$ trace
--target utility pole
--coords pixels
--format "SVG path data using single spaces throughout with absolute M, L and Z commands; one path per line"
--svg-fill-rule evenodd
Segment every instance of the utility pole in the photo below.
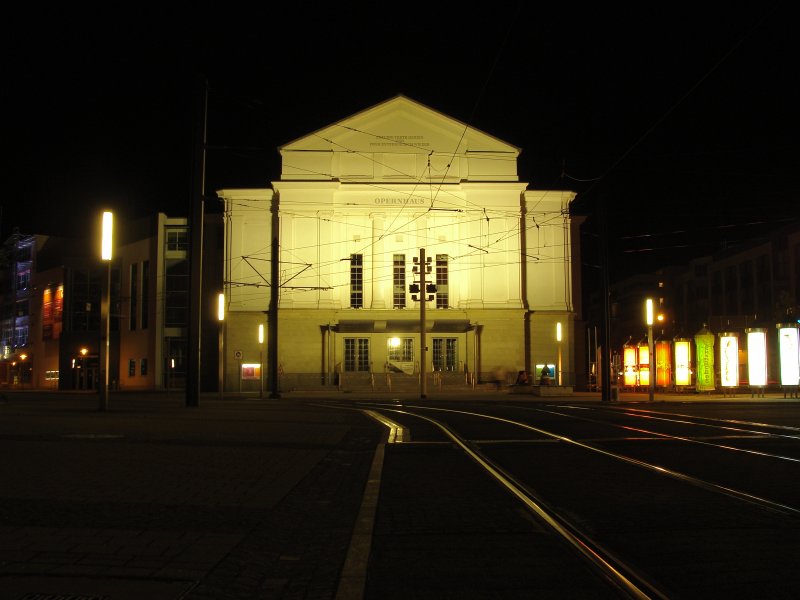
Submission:
M 280 224 L 279 215 L 279 198 L 275 194 L 272 199 L 271 210 L 271 232 L 272 236 L 271 251 L 270 296 L 270 302 L 268 314 L 268 375 L 270 387 L 269 398 L 280 398 L 279 385 L 278 338 L 278 311 L 280 284 L 279 229 Z
M 428 298 L 428 289 L 429 285 L 426 282 L 426 274 L 430 272 L 430 258 L 426 258 L 425 253 L 425 249 L 421 247 L 419 258 L 414 258 L 415 263 L 414 272 L 419 273 L 420 279 L 419 284 L 412 284 L 411 288 L 412 296 L 412 300 L 416 300 L 415 292 L 419 294 L 420 312 L 420 398 L 424 400 L 427 396 L 426 361 L 426 355 L 427 351 L 426 340 L 426 302 L 433 299 L 433 294 Z M 435 284 L 430 284 L 431 292 L 435 292 Z
M 611 381 L 611 362 L 612 358 L 611 345 L 611 317 L 609 271 L 608 252 L 607 213 L 605 195 L 598 200 L 599 209 L 597 213 L 600 233 L 599 237 L 601 260 L 603 325 L 603 338 L 601 360 L 601 375 L 602 379 L 601 398 L 603 402 L 611 402 L 611 388 L 617 384 Z
M 190 245 L 190 287 L 188 301 L 189 312 L 185 396 L 185 407 L 199 407 L 201 336 L 202 312 L 202 271 L 205 158 L 208 87 L 206 78 L 202 77 L 197 81 L 198 89 L 195 93 L 195 141 L 193 167 L 193 180 L 189 211 Z
M 427 396 L 426 361 L 426 302 L 427 298 L 426 283 L 426 264 L 425 249 L 421 248 L 419 257 L 420 269 L 420 338 L 421 342 L 420 357 L 421 358 L 420 369 L 421 380 L 420 385 L 420 398 L 424 400 Z

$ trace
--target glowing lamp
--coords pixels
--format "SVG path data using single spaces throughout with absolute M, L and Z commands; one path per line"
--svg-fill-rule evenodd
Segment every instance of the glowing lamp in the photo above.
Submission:
M 747 340 L 748 380 L 750 386 L 755 387 L 763 387 L 767 385 L 767 366 L 766 343 L 766 330 L 758 328 L 745 329 Z
M 664 387 L 670 385 L 672 368 L 671 361 L 671 345 L 669 341 L 665 340 L 660 340 L 655 343 L 656 380 L 656 385 Z
M 781 372 L 781 385 L 788 386 L 795 386 L 800 385 L 800 344 L 798 324 L 778 324 L 779 345 Z
M 698 392 L 705 391 L 712 391 L 716 388 L 715 375 L 715 355 L 714 351 L 715 341 L 715 336 L 705 327 L 694 336 L 696 349 L 696 389 Z
M 258 343 L 263 345 L 264 341 L 264 326 L 263 324 L 259 324 L 258 329 Z
M 689 386 L 691 383 L 691 373 L 690 369 L 691 359 L 691 345 L 690 340 L 686 339 L 674 339 L 675 363 L 675 386 Z
M 224 293 L 219 293 L 218 298 L 218 309 L 217 313 L 218 317 L 218 321 L 224 321 L 225 313 L 225 298 Z
M 389 344 L 391 348 L 397 348 L 401 345 L 401 341 L 399 337 L 393 337 L 389 339 Z
M 102 215 L 102 227 L 101 250 L 101 256 L 102 260 L 109 261 L 112 259 L 112 247 L 113 225 L 113 213 L 109 211 L 105 211 Z
M 625 386 L 636 386 L 636 375 L 637 357 L 636 359 L 637 350 L 635 346 L 623 346 L 623 371 L 624 369 L 623 381 Z
M 724 332 L 719 334 L 720 342 L 720 373 L 721 379 L 720 384 L 724 387 L 733 387 L 738 385 L 738 339 L 737 334 L 733 333 Z
M 638 384 L 641 386 L 649 386 L 650 380 L 650 350 L 648 341 L 644 340 L 639 343 L 638 350 Z

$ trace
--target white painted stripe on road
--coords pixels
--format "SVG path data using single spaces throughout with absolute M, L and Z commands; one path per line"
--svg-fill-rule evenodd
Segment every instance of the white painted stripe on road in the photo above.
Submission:
M 410 440 L 410 436 L 409 431 L 400 424 L 377 412 L 368 409 L 361 411 L 365 414 L 381 423 L 389 429 L 387 443 L 402 443 Z
M 381 443 L 377 446 L 374 456 L 359 513 L 357 517 L 338 587 L 335 600 L 362 600 L 364 595 L 368 565 L 380 487 L 384 458 L 385 444 Z

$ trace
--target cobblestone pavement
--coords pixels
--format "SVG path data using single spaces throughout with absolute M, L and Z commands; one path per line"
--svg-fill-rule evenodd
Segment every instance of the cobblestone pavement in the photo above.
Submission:
M 176 398 L 112 397 L 108 412 L 96 411 L 96 396 L 28 396 L 0 402 L 0 598 L 216 599 L 241 598 L 333 598 L 373 456 L 383 434 L 379 426 L 356 411 L 323 411 L 279 401 L 203 401 L 199 408 L 185 409 Z

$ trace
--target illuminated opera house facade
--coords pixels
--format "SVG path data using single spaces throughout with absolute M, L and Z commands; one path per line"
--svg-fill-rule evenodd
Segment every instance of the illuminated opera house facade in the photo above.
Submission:
M 518 148 L 408 98 L 397 96 L 280 147 L 282 176 L 265 189 L 223 189 L 216 192 L 224 204 L 224 321 L 219 322 L 225 390 L 253 390 L 254 365 L 266 364 L 268 345 L 258 343 L 259 326 L 267 327 L 272 282 L 279 281 L 278 326 L 278 369 L 282 390 L 369 379 L 383 386 L 388 373 L 396 380 L 418 378 L 420 372 L 454 381 L 488 381 L 502 371 L 510 383 L 522 369 L 535 376 L 537 365 L 549 364 L 562 385 L 574 385 L 577 346 L 581 348 L 579 218 L 569 215 L 573 191 L 531 189 L 517 178 Z M 278 278 L 273 278 L 271 256 L 274 232 L 279 249 Z M 421 353 L 420 329 L 424 322 L 426 351 Z M 426 286 L 420 290 L 423 254 Z M 418 303 L 426 301 L 424 321 Z

